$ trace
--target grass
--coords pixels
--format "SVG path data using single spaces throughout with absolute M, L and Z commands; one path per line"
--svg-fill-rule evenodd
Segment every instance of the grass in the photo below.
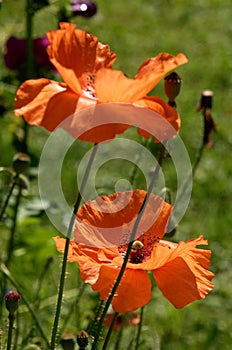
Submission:
M 204 150 L 203 158 L 196 173 L 190 205 L 179 225 L 174 240 L 185 240 L 203 234 L 209 242 L 209 247 L 212 251 L 212 270 L 216 275 L 214 281 L 215 289 L 204 301 L 196 302 L 181 310 L 176 310 L 164 299 L 156 287 L 151 303 L 145 308 L 144 323 L 142 333 L 143 349 L 180 350 L 188 348 L 190 350 L 200 349 L 214 350 L 220 347 L 224 350 L 230 350 L 232 345 L 231 296 L 232 285 L 231 258 L 232 243 L 231 239 L 232 229 L 231 215 L 232 167 L 231 159 L 232 143 L 231 132 L 232 54 L 231 38 L 232 26 L 231 22 L 232 8 L 227 0 L 184 1 L 180 0 L 116 1 L 115 2 L 98 0 L 98 14 L 91 19 L 77 18 L 73 20 L 81 28 L 95 34 L 101 42 L 109 44 L 112 50 L 118 54 L 115 68 L 123 70 L 128 76 L 133 76 L 142 62 L 164 50 L 173 54 L 183 51 L 189 59 L 189 63 L 179 68 L 178 72 L 183 81 L 181 93 L 177 100 L 178 110 L 182 119 L 181 137 L 193 163 L 201 143 L 202 131 L 202 114 L 196 111 L 203 89 L 210 89 L 214 91 L 213 109 L 212 114 L 217 126 L 217 132 L 212 135 L 214 143 L 212 148 Z M 49 134 L 42 129 L 31 127 L 29 131 L 29 149 L 32 155 L 32 167 L 30 171 L 30 186 L 21 203 L 16 233 L 14 254 L 10 267 L 10 271 L 31 303 L 40 303 L 39 318 L 48 337 L 52 325 L 56 291 L 59 276 L 60 258 L 55 249 L 52 238 L 57 234 L 38 203 L 32 208 L 32 204 L 39 198 L 36 174 L 38 163 L 43 146 Z M 7 70 L 1 60 L 0 65 L 0 104 L 7 110 L 0 118 L 0 166 L 10 166 L 12 157 L 17 151 L 14 134 L 21 124 L 20 120 L 15 118 L 12 111 L 14 95 L 19 83 L 15 74 Z M 25 24 L 24 2 L 15 0 L 3 0 L 0 16 L 0 48 L 3 56 L 5 41 L 9 35 L 24 36 Z M 66 157 L 62 176 L 66 197 L 72 203 L 76 186 L 75 171 L 84 154 L 88 151 L 90 144 L 77 142 Z M 109 193 L 114 191 L 114 184 L 117 179 L 126 178 L 132 169 L 130 164 L 113 161 L 101 168 L 96 179 L 96 185 L 100 193 Z M 83 301 L 79 303 L 81 317 L 74 312 L 64 330 L 61 321 L 61 331 L 77 333 L 79 324 L 84 329 L 92 316 L 97 297 L 86 287 Z M 57 10 L 59 5 L 66 2 L 51 0 L 51 5 L 36 13 L 34 21 L 34 36 L 42 36 L 47 31 L 57 27 Z M 22 312 L 19 308 L 18 328 L 25 331 L 20 336 L 18 349 L 24 349 L 26 342 L 37 342 L 39 335 L 33 325 L 27 309 L 22 304 Z M 64 319 L 69 314 L 70 306 L 75 299 L 73 292 L 80 282 L 75 265 L 69 264 L 66 282 L 66 295 L 62 314 Z M 8 239 L 10 222 L 6 225 L 1 225 L 1 256 L 3 260 Z M 5 195 L 9 179 L 3 173 L 0 178 L 1 200 Z M 153 93 L 166 99 L 163 90 L 163 84 L 161 81 Z M 131 128 L 124 136 L 141 141 L 135 130 Z M 6 332 L 6 315 L 3 313 L 1 329 Z M 38 290 L 38 281 L 44 272 L 44 279 Z M 141 185 L 142 178 L 139 174 L 135 185 Z M 120 348 L 128 347 L 126 336 Z M 133 330 L 129 329 L 125 331 L 130 335 Z M 107 175 L 112 171 L 112 178 Z M 84 301 L 88 298 L 88 304 Z

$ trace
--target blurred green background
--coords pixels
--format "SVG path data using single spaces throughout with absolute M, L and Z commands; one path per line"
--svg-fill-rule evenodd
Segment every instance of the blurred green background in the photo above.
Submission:
M 182 122 L 180 134 L 193 163 L 201 143 L 203 130 L 202 114 L 196 110 L 200 100 L 202 90 L 209 89 L 214 91 L 212 115 L 217 126 L 217 132 L 212 134 L 213 146 L 204 150 L 203 157 L 195 175 L 191 201 L 187 211 L 177 229 L 174 240 L 185 240 L 204 234 L 212 251 L 212 260 L 211 269 L 216 275 L 214 279 L 215 288 L 205 300 L 196 302 L 181 310 L 175 310 L 155 287 L 152 301 L 145 309 L 144 323 L 142 331 L 143 349 L 161 349 L 165 350 L 182 349 L 198 350 L 231 349 L 232 345 L 232 271 L 231 267 L 232 253 L 232 206 L 231 197 L 232 183 L 231 179 L 232 169 L 231 155 L 232 149 L 231 123 L 232 103 L 231 95 L 232 91 L 232 7 L 229 0 L 206 0 L 202 1 L 164 0 L 109 1 L 97 0 L 98 10 L 97 15 L 88 19 L 77 16 L 71 20 L 80 27 L 96 35 L 102 43 L 108 43 L 117 56 L 114 67 L 133 77 L 141 63 L 146 59 L 164 51 L 175 55 L 179 52 L 185 53 L 190 62 L 176 70 L 183 80 L 181 92 L 176 101 Z M 39 316 L 49 336 L 59 274 L 60 261 L 51 238 L 57 233 L 41 209 L 39 198 L 36 173 L 41 151 L 49 134 L 41 128 L 29 127 L 28 147 L 32 157 L 30 173 L 30 187 L 22 200 L 16 234 L 14 255 L 10 267 L 11 273 L 18 281 L 31 302 L 35 303 L 36 280 L 43 273 L 48 257 L 54 257 L 46 272 L 45 281 L 40 290 L 39 300 L 42 306 Z M 0 166 L 10 166 L 13 157 L 17 150 L 14 134 L 22 124 L 22 120 L 15 117 L 13 113 L 13 100 L 19 81 L 17 74 L 7 69 L 4 65 L 2 58 L 5 51 L 5 42 L 11 34 L 21 38 L 25 37 L 25 2 L 16 0 L 3 0 L 0 12 L 0 45 L 1 49 L 0 72 L 0 105 L 3 112 L 0 118 Z M 76 184 L 75 177 L 76 166 L 91 145 L 87 143 L 77 142 L 67 157 L 63 176 L 64 186 L 68 200 L 72 203 L 75 197 Z M 57 14 L 60 7 L 69 5 L 69 1 L 50 0 L 50 5 L 37 12 L 34 17 L 33 37 L 44 36 L 47 31 L 57 28 Z M 123 174 L 121 164 L 114 163 L 102 170 L 97 180 L 97 186 L 102 194 L 114 191 L 114 180 L 126 176 L 131 170 L 130 166 Z M 89 304 L 80 302 L 81 316 L 70 318 L 65 331 L 77 332 L 78 326 L 85 327 L 95 301 L 94 297 L 87 286 L 86 292 L 89 297 Z M 64 320 L 75 295 L 75 288 L 80 279 L 76 275 L 76 267 L 69 265 L 70 274 L 66 280 L 67 298 L 64 305 Z M 37 335 L 27 311 L 22 306 L 21 323 L 26 331 L 20 339 L 34 339 Z M 1 225 L 1 259 L 4 259 L 4 248 L 8 239 L 9 229 L 8 225 Z M 1 201 L 5 196 L 9 179 L 4 174 L 0 177 Z M 152 93 L 165 99 L 162 80 Z M 131 129 L 125 134 L 130 138 L 141 141 L 135 130 Z M 135 185 L 140 186 L 140 174 Z M 121 348 L 128 345 L 126 338 Z M 108 177 L 110 168 L 113 177 Z

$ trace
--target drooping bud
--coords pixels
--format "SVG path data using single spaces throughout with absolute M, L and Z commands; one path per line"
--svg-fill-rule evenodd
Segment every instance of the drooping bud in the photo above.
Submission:
M 18 153 L 13 157 L 13 164 L 12 162 L 13 170 L 18 174 L 19 174 L 23 172 L 28 168 L 30 161 L 30 156 L 25 153 L 20 153 L 22 152 Z
M 13 317 L 15 312 L 18 308 L 18 304 L 20 299 L 21 299 L 20 295 L 15 290 L 11 290 L 4 296 L 6 309 L 9 311 L 9 316 Z
M 173 72 L 163 79 L 165 79 L 164 87 L 165 93 L 168 98 L 168 104 L 174 107 L 176 106 L 175 99 L 176 98 L 180 91 L 181 85 L 181 81 L 182 81 L 178 74 L 174 72 Z
M 89 342 L 88 337 L 88 333 L 86 331 L 82 330 L 77 334 L 77 344 L 79 345 L 79 349 L 82 350 L 84 350 L 88 344 Z
M 74 335 L 70 333 L 64 333 L 61 337 L 60 343 L 63 349 L 64 350 L 74 350 L 75 346 L 74 337 Z

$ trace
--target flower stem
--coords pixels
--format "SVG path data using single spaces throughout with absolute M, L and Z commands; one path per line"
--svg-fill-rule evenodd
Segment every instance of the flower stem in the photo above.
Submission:
M 18 283 L 16 281 L 11 275 L 10 272 L 5 265 L 1 264 L 0 266 L 0 270 L 8 279 L 15 287 L 19 293 L 21 297 L 21 298 L 27 307 L 37 327 L 39 331 L 41 336 L 45 342 L 46 343 L 46 347 L 49 348 L 49 343 L 45 335 L 37 317 L 36 314 L 30 305 L 30 304 L 24 294 L 25 294 Z
M 50 350 L 54 350 L 55 349 L 56 339 L 57 332 L 61 309 L 62 303 L 63 294 L 66 269 L 68 253 L 70 240 L 74 225 L 77 210 L 78 210 L 81 200 L 82 199 L 81 194 L 87 182 L 91 167 L 95 157 L 97 150 L 97 145 L 94 145 L 85 172 L 77 197 L 73 210 L 69 225 L 66 236 L 66 240 L 61 271 L 59 288 L 58 293 L 56 309 L 55 315 L 52 332 L 50 346 Z
M 203 155 L 203 152 L 207 143 L 206 141 L 207 133 L 207 128 L 206 117 L 207 111 L 204 107 L 203 111 L 203 115 L 204 123 L 203 132 L 202 143 L 198 151 L 198 153 L 195 160 L 194 164 L 192 168 L 192 174 L 194 177 L 194 175 L 201 160 Z
M 140 321 L 138 327 L 137 335 L 136 339 L 135 350 L 138 350 L 139 349 L 139 345 L 141 332 L 143 319 L 143 315 L 144 307 L 141 307 L 140 312 Z
M 17 183 L 17 182 L 19 175 L 20 174 L 16 174 L 14 177 L 13 181 L 9 189 L 9 191 L 2 208 L 0 214 L 0 220 L 1 222 L 4 215 L 6 209 L 8 205 L 10 198 Z
M 13 329 L 14 321 L 15 317 L 13 315 L 9 314 L 9 318 L 8 316 L 9 322 L 8 333 L 7 346 L 7 350 L 11 350 L 12 339 Z
M 26 3 L 26 39 L 27 37 L 26 46 L 26 70 L 25 75 L 26 73 L 26 79 L 31 78 L 32 78 L 33 74 L 33 60 L 34 62 L 33 53 L 32 40 L 33 22 L 33 18 L 34 14 L 32 5 L 33 1 L 31 0 L 27 0 Z
M 134 239 L 140 222 L 145 209 L 153 188 L 155 181 L 157 178 L 164 154 L 164 147 L 165 146 L 161 145 L 158 163 L 152 175 L 151 181 L 146 194 L 138 215 L 135 221 L 131 235 L 130 239 L 130 243 L 128 245 L 126 253 L 120 270 L 117 278 L 113 287 L 105 304 L 105 306 L 100 319 L 99 322 L 98 327 L 94 341 L 92 346 L 92 350 L 96 350 L 99 337 L 105 316 L 111 303 L 114 296 L 122 278 L 125 271 L 126 267 L 130 254 L 133 244 Z
M 7 257 L 5 265 L 8 266 L 10 262 L 12 256 L 14 245 L 14 239 L 16 228 L 18 212 L 20 202 L 22 191 L 22 187 L 19 185 L 16 201 L 14 208 L 13 223 L 10 232 L 10 238 L 8 244 Z
M 106 350 L 107 348 L 108 343 L 113 330 L 114 325 L 118 316 L 118 312 L 115 312 L 108 331 L 103 345 L 102 350 Z

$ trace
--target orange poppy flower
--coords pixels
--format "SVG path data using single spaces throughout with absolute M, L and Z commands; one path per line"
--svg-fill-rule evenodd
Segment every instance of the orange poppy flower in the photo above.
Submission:
M 112 301 L 112 307 L 117 312 L 123 312 L 133 311 L 147 304 L 151 298 L 151 281 L 147 271 L 151 271 L 158 287 L 166 298 L 177 308 L 181 308 L 195 300 L 204 298 L 213 288 L 212 279 L 214 274 L 208 270 L 211 251 L 196 248 L 197 245 L 206 245 L 207 241 L 201 237 L 185 242 L 175 243 L 161 240 L 165 233 L 165 229 L 171 213 L 172 206 L 156 195 L 152 194 L 149 198 L 136 235 L 125 272 L 114 297 Z M 98 291 L 102 300 L 107 299 L 121 268 L 133 225 L 147 192 L 140 190 L 122 192 L 97 198 L 96 200 L 86 202 L 78 212 L 76 222 L 74 237 L 70 242 L 68 258 L 70 262 L 78 261 L 82 281 L 89 283 L 94 291 Z M 55 237 L 57 249 L 62 252 L 64 251 L 65 239 Z
M 177 131 L 180 126 L 180 118 L 176 111 L 159 98 L 146 96 L 163 77 L 166 73 L 187 62 L 187 58 L 180 52 L 176 57 L 166 53 L 162 53 L 157 56 L 146 60 L 139 69 L 134 79 L 127 78 L 121 71 L 113 70 L 112 65 L 116 58 L 116 54 L 110 51 L 109 46 L 101 44 L 96 36 L 89 34 L 83 30 L 76 29 L 75 25 L 70 23 L 60 23 L 60 29 L 46 33 L 50 43 L 47 49 L 50 61 L 56 68 L 65 82 L 58 82 L 43 78 L 35 80 L 27 80 L 18 89 L 15 100 L 15 116 L 23 116 L 29 124 L 45 127 L 49 131 L 53 130 L 69 117 L 73 116 L 69 124 L 69 129 L 78 130 L 77 138 L 95 143 L 110 139 L 123 132 L 131 125 L 131 120 L 127 121 L 128 107 L 124 112 L 123 107 L 127 104 L 153 110 L 169 121 Z M 114 120 L 107 115 L 103 123 L 95 121 L 98 116 L 95 112 L 96 106 L 109 103 L 118 103 L 122 105 L 122 112 L 125 119 L 125 124 L 120 121 Z M 86 114 L 77 113 L 84 110 L 88 110 Z M 92 117 L 94 123 L 90 122 Z

